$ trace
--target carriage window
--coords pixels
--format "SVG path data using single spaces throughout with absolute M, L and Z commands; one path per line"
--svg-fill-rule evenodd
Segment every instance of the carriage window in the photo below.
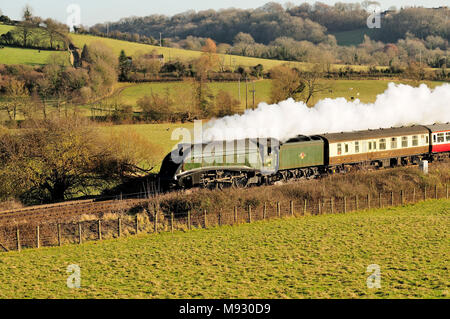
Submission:
M 372 142 L 370 142 L 368 143 L 369 147 L 369 150 L 372 150 Z
M 435 135 L 433 135 L 433 142 L 436 143 L 437 141 L 437 136 Z
M 446 141 L 449 142 L 450 142 L 450 132 L 447 132 L 446 135 Z
M 359 153 L 360 151 L 360 149 L 359 142 L 355 142 L 355 153 Z M 449 139 L 450 137 L 450 133 L 447 134 L 449 134 L 448 137 Z
M 345 153 L 349 153 L 349 145 L 347 144 L 345 144 Z
M 417 136 L 413 136 L 412 141 L 412 145 L 414 146 L 418 146 L 419 144 L 419 137 Z
M 338 155 L 342 155 L 342 144 L 337 144 L 337 149 Z
M 377 148 L 377 142 L 373 142 L 373 149 L 376 150 Z
M 442 143 L 445 142 L 444 135 L 444 133 L 441 133 L 437 134 L 437 141 L 438 143 Z
M 380 147 L 380 150 L 386 150 L 386 139 L 381 139 L 379 143 Z
M 391 149 L 396 149 L 397 147 L 397 138 L 392 138 L 391 141 Z
M 405 148 L 409 147 L 408 137 L 402 137 L 402 148 Z

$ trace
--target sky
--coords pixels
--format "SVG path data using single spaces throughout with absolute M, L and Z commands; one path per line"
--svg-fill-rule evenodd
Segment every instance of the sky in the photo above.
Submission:
M 256 8 L 261 6 L 270 1 L 270 0 L 197 0 L 165 0 L 163 1 L 147 0 L 42 0 L 0 0 L 0 10 L 11 18 L 16 20 L 20 19 L 22 8 L 28 3 L 33 9 L 35 15 L 45 18 L 53 18 L 65 24 L 70 13 L 67 13 L 68 6 L 72 4 L 77 4 L 81 10 L 80 14 L 81 24 L 89 26 L 99 23 L 116 21 L 122 18 L 132 16 L 145 16 L 153 14 L 157 14 L 172 15 L 190 10 L 201 11 L 199 10 L 228 8 L 232 7 L 239 8 Z M 392 6 L 399 8 L 403 6 L 413 6 L 436 7 L 450 4 L 448 0 L 378 0 L 381 4 L 383 9 L 387 9 Z M 355 0 L 351 1 L 321 0 L 320 2 L 326 3 L 331 5 L 337 2 L 348 2 L 353 3 L 362 1 Z M 296 5 L 306 2 L 313 4 L 315 0 L 306 1 L 304 0 L 289 0 Z M 281 4 L 288 2 L 287 0 L 278 1 L 272 0 Z

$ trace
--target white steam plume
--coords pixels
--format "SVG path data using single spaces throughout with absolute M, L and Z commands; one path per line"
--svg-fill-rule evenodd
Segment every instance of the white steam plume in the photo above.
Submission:
M 390 83 L 387 90 L 382 94 L 378 95 L 375 103 L 365 104 L 357 100 L 350 102 L 343 98 L 321 100 L 313 108 L 309 108 L 302 102 L 296 102 L 292 99 L 273 105 L 262 103 L 254 110 L 248 110 L 242 115 L 236 115 L 212 120 L 204 126 L 203 142 L 213 141 L 265 137 L 272 137 L 284 141 L 299 135 L 311 135 L 327 133 L 349 132 L 359 130 L 386 128 L 419 124 L 425 125 L 450 122 L 450 84 L 444 84 L 432 90 L 424 84 L 417 88 L 406 85 Z

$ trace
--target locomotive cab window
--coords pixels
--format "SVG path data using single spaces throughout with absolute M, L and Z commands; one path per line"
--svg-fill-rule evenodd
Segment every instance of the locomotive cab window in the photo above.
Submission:
M 379 141 L 380 149 L 381 150 L 386 150 L 386 139 L 382 139 Z
M 412 141 L 412 145 L 414 146 L 418 146 L 419 144 L 419 137 L 417 136 L 413 136 Z

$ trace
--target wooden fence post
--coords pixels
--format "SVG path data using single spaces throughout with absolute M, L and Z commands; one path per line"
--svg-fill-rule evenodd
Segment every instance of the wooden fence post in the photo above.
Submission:
M 402 189 L 400 192 L 401 201 L 401 205 L 404 205 L 404 192 Z
M 98 220 L 98 240 L 102 240 L 102 233 L 101 220 Z
M 331 198 L 330 201 L 331 210 L 331 214 L 334 214 L 334 198 Z
M 171 233 L 175 232 L 174 231 L 174 214 L 172 211 L 171 216 Z
M 437 201 L 438 197 L 438 187 L 436 183 L 435 188 L 435 198 Z
M 252 223 L 252 210 L 251 205 L 248 205 L 248 219 L 249 223 Z
M 357 194 L 355 197 L 355 206 L 357 212 L 359 209 L 359 197 Z
M 234 223 L 236 224 L 238 221 L 238 209 L 236 205 L 234 208 Z
M 446 199 L 449 199 L 449 187 L 447 183 L 446 188 Z
M 61 225 L 59 224 L 57 224 L 57 232 L 58 242 L 58 246 L 61 246 L 62 245 L 61 234 Z
M 280 219 L 281 215 L 281 203 L 279 202 L 277 202 L 277 215 Z
M 204 226 L 206 230 L 208 224 L 207 223 L 207 211 L 205 208 L 203 212 L 204 214 Z
M 414 186 L 413 191 L 413 198 L 412 202 L 415 203 L 416 201 L 416 189 Z
M 318 202 L 318 215 L 321 215 L 321 207 L 322 209 L 321 204 L 321 199 L 319 199 Z
M 82 226 L 81 222 L 78 223 L 78 228 L 79 242 L 80 246 L 82 243 Z
M 367 197 L 367 209 L 371 209 L 371 205 L 370 201 L 371 199 L 370 194 L 368 194 Z
M 118 237 L 120 238 L 122 233 L 121 228 L 122 228 L 121 226 L 122 222 L 121 224 L 121 219 L 119 216 L 118 221 Z
M 135 233 L 138 234 L 139 234 L 139 217 L 137 213 L 135 216 Z
M 427 198 L 427 188 L 425 185 L 424 190 L 424 194 L 423 192 L 424 196 L 424 200 L 428 199 Z
M 189 209 L 188 214 L 188 230 L 191 230 L 191 212 Z
M 20 231 L 18 226 L 17 225 L 16 232 L 16 237 L 17 245 L 17 249 L 20 253 L 21 249 L 20 235 Z
M 294 215 L 294 202 L 292 201 L 290 201 L 290 213 L 293 218 Z
M 40 225 L 36 226 L 36 245 L 39 250 L 40 246 L 40 226 L 38 226 Z
M 222 224 L 222 219 L 221 221 L 222 217 L 222 209 L 219 210 L 218 218 L 218 222 L 219 228 Z
M 344 213 L 347 213 L 347 198 L 345 195 L 343 201 L 344 199 Z
M 391 206 L 395 205 L 394 204 L 394 193 L 395 192 L 391 191 Z
M 307 199 L 305 199 L 304 202 L 304 206 L 303 215 L 306 215 L 307 213 Z
M 154 215 L 154 233 L 157 233 L 158 229 L 158 212 L 159 211 L 155 210 Z

